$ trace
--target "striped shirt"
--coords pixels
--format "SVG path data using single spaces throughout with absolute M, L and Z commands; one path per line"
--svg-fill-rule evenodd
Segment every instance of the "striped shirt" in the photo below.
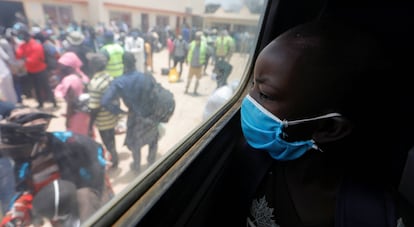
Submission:
M 109 112 L 102 108 L 100 103 L 102 95 L 108 87 L 113 78 L 106 71 L 102 71 L 95 74 L 91 80 L 88 85 L 88 92 L 90 95 L 89 105 L 88 105 L 90 109 L 94 109 L 101 108 L 97 115 L 95 122 L 96 127 L 100 130 L 105 130 L 112 129 L 117 125 L 118 117 Z

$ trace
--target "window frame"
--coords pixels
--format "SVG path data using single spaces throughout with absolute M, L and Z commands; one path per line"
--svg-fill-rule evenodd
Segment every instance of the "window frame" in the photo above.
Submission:
M 183 140 L 183 142 L 177 144 L 170 149 L 164 157 L 158 160 L 142 173 L 121 192 L 113 198 L 84 223 L 84 226 L 101 226 L 112 225 L 127 226 L 136 224 L 147 214 L 163 195 L 187 169 L 192 163 L 209 145 L 212 141 L 216 139 L 221 130 L 237 117 L 243 97 L 248 93 L 251 85 L 250 81 L 252 77 L 254 62 L 260 50 L 264 46 L 263 41 L 269 40 L 269 34 L 266 33 L 267 19 L 274 17 L 270 13 L 273 8 L 277 6 L 276 2 L 269 1 L 263 5 L 265 9 L 258 22 L 260 28 L 255 39 L 256 45 L 247 62 L 244 75 L 241 77 L 239 87 L 230 100 L 224 105 L 198 128 L 193 129 Z M 228 153 L 222 155 L 225 156 L 230 154 Z

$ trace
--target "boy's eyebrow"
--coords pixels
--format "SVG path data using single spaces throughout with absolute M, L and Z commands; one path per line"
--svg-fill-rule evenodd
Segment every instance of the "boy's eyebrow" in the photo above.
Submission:
M 259 84 L 266 84 L 266 86 L 272 87 L 272 88 L 277 90 L 280 89 L 276 86 L 275 85 L 273 81 L 272 83 L 271 77 L 265 76 L 261 76 L 263 77 L 256 77 L 254 78 L 254 82 L 257 82 Z
M 253 81 L 255 84 L 255 82 L 259 83 L 263 83 L 266 82 L 266 78 L 260 77 L 254 77 Z

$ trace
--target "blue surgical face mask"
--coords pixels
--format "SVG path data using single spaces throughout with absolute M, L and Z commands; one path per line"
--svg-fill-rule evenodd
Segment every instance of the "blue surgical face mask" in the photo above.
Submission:
M 309 140 L 289 142 L 282 139 L 283 132 L 283 128 L 290 125 L 294 125 L 315 120 L 323 119 L 341 116 L 339 113 L 332 113 L 317 117 L 306 119 L 291 121 L 281 120 L 268 111 L 249 95 L 247 95 L 242 102 L 241 111 L 241 123 L 243 134 L 250 146 L 257 149 L 266 150 L 271 156 L 273 158 L 277 160 L 293 160 L 299 158 L 307 151 L 311 149 L 320 150 L 313 140 Z

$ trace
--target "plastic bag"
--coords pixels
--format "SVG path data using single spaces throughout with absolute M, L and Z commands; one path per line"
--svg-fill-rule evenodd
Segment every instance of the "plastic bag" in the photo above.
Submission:
M 157 139 L 160 139 L 165 136 L 166 131 L 165 124 L 163 123 L 159 123 L 157 127 L 158 128 L 159 138 Z

